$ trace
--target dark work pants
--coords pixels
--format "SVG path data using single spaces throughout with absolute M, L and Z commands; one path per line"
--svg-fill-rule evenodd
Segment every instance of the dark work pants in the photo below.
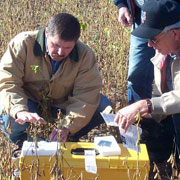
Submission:
M 177 135 L 175 134 L 174 121 L 173 116 L 168 116 L 167 118 L 161 121 L 161 123 L 158 123 L 156 122 L 152 119 L 145 119 L 140 123 L 143 130 L 141 137 L 141 143 L 145 143 L 147 146 L 148 151 L 151 162 L 152 161 L 160 162 L 168 159 L 173 151 L 174 141 L 174 137 Z

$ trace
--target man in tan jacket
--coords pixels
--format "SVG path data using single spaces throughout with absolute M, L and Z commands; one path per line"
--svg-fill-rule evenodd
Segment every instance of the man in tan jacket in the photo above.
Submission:
M 175 0 L 152 0 L 146 2 L 142 8 L 143 9 L 144 19 L 142 24 L 136 29 L 131 33 L 135 36 L 148 39 L 148 45 L 156 50 L 156 54 L 152 61 L 154 65 L 154 75 L 155 79 L 154 82 L 154 86 L 153 97 L 150 99 L 141 100 L 129 106 L 120 109 L 116 116 L 115 121 L 120 124 L 120 127 L 126 131 L 130 125 L 136 121 L 135 115 L 139 112 L 142 118 L 143 116 L 142 124 L 146 124 L 149 122 L 153 122 L 159 126 L 159 130 L 154 138 L 152 135 L 155 129 L 155 126 L 151 126 L 148 131 L 149 135 L 149 139 L 146 139 L 147 146 L 150 152 L 158 155 L 157 158 L 161 157 L 165 152 L 167 155 L 164 159 L 168 157 L 172 151 L 173 137 L 176 136 L 176 142 L 179 153 L 180 151 L 180 90 L 180 14 L 179 16 L 180 8 L 180 4 Z M 159 133 L 162 136 L 158 136 Z
M 5 53 L 0 62 L 0 102 L 1 112 L 3 108 L 10 116 L 1 116 L 1 120 L 5 131 L 9 123 L 11 124 L 11 132 L 10 137 L 11 141 L 21 146 L 24 140 L 27 139 L 27 135 L 25 131 L 29 124 L 37 122 L 44 124 L 49 120 L 42 117 L 42 112 L 48 113 L 50 109 L 50 116 L 55 118 L 59 109 L 61 109 L 65 116 L 63 124 L 61 128 L 61 141 L 66 141 L 69 135 L 77 139 L 85 134 L 93 128 L 104 122 L 99 112 L 103 111 L 106 106 L 111 104 L 109 100 L 104 96 L 100 94 L 102 83 L 100 75 L 97 67 L 95 55 L 91 49 L 79 40 L 80 34 L 80 25 L 77 19 L 72 15 L 65 13 L 60 13 L 53 16 L 49 21 L 48 26 L 37 31 L 22 32 L 11 40 Z

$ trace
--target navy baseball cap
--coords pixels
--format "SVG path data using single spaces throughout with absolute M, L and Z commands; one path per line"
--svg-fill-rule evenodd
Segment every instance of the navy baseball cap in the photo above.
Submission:
M 133 30 L 131 34 L 138 37 L 142 38 L 149 39 L 155 36 L 161 32 L 162 32 L 165 27 L 172 25 L 180 21 L 180 3 L 177 2 L 177 0 L 149 0 L 147 1 L 146 1 L 142 8 L 142 22 L 137 28 Z

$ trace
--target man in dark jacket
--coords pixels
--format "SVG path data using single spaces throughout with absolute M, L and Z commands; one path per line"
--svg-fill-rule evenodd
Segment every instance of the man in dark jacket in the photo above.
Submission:
M 131 35 L 130 40 L 129 66 L 128 75 L 128 100 L 129 104 L 130 104 L 137 101 L 141 99 L 150 98 L 152 94 L 152 84 L 154 76 L 153 75 L 153 66 L 150 60 L 154 55 L 154 51 L 153 48 L 149 48 L 147 45 L 147 39 L 135 37 L 136 36 Z M 144 0 L 113 0 L 114 4 L 118 7 L 119 11 L 119 15 L 118 20 L 124 27 L 132 26 L 132 29 L 136 28 L 141 23 L 141 19 L 143 19 L 143 14 L 141 14 L 141 8 L 144 3 Z

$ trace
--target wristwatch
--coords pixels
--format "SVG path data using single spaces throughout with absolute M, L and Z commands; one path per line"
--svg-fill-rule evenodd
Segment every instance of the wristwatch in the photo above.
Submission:
M 146 101 L 148 109 L 148 113 L 150 113 L 151 115 L 152 111 L 152 103 L 150 99 L 146 99 Z

